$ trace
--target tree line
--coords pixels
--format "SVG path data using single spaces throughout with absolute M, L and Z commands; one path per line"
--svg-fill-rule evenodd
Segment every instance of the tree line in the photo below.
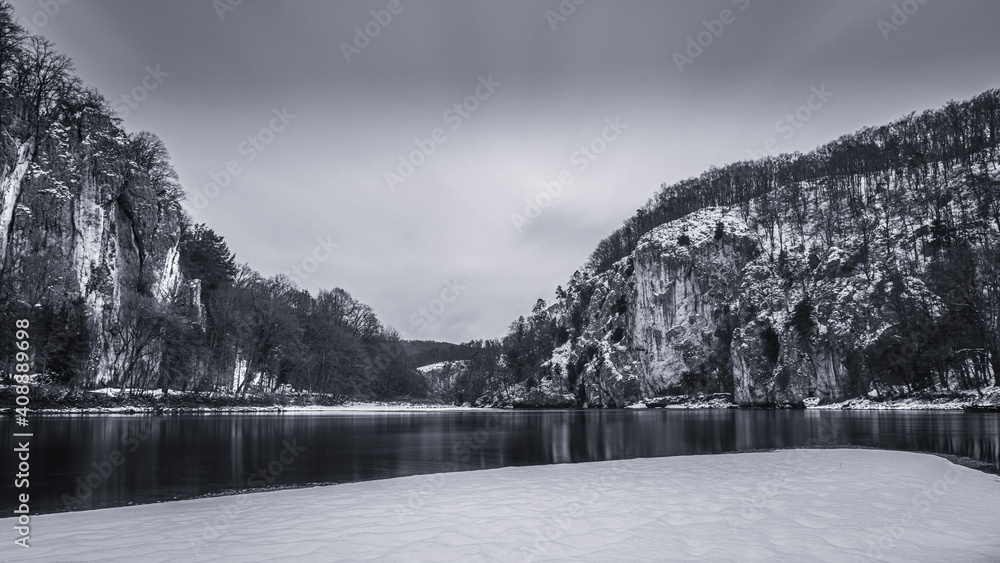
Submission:
M 164 145 L 153 133 L 127 133 L 107 100 L 79 80 L 70 61 L 42 37 L 28 34 L 17 23 L 10 3 L 0 2 L 0 177 L 4 181 L 0 225 L 0 321 L 7 327 L 20 318 L 31 319 L 34 368 L 52 383 L 84 388 L 100 384 L 125 389 L 223 390 L 240 393 L 294 389 L 352 397 L 418 397 L 426 394 L 426 385 L 402 347 L 398 334 L 378 320 L 372 309 L 341 289 L 323 290 L 313 297 L 284 276 L 267 277 L 236 261 L 223 238 L 206 225 L 194 224 L 180 205 L 185 196 Z M 11 338 L 0 343 L 0 365 L 11 368 L 15 353 Z
M 991 90 L 966 101 L 952 101 L 942 108 L 912 114 L 885 125 L 870 127 L 845 135 L 806 154 L 795 153 L 738 162 L 719 168 L 711 168 L 700 176 L 669 185 L 664 184 L 653 197 L 619 228 L 600 242 L 588 260 L 587 268 L 594 273 L 601 273 L 632 252 L 641 237 L 656 227 L 705 207 L 741 206 L 748 214 L 754 199 L 765 198 L 779 187 L 796 189 L 794 204 L 800 204 L 804 193 L 811 192 L 810 197 L 824 199 L 834 206 L 829 217 L 831 230 L 849 228 L 874 190 L 889 176 L 904 178 L 911 191 L 927 187 L 927 178 L 947 180 L 957 164 L 968 174 L 974 174 L 974 165 L 995 160 L 1000 136 L 1000 90 Z M 763 212 L 773 214 L 775 209 L 765 203 Z M 992 199 L 986 206 L 996 205 Z

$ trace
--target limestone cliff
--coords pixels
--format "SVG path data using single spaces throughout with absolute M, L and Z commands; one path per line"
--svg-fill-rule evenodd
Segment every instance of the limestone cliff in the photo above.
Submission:
M 52 320 L 51 332 L 60 338 L 48 342 L 43 332 L 37 336 L 55 356 L 69 339 L 89 342 L 87 355 L 76 360 L 88 365 L 74 367 L 93 376 L 77 383 L 124 385 L 133 374 L 155 372 L 162 350 L 154 337 L 143 343 L 144 325 L 154 323 L 142 312 L 183 300 L 197 318 L 201 307 L 182 278 L 178 264 L 182 213 L 169 171 L 164 148 L 149 134 L 127 135 L 106 114 L 67 115 L 21 143 L 19 149 L 0 156 L 0 221 L 0 256 L 4 265 L 2 281 L 7 294 L 15 300 L 7 310 L 36 310 L 34 316 Z
M 881 362 L 887 356 L 906 364 L 916 352 L 898 352 L 898 343 L 911 338 L 899 326 L 915 323 L 901 312 L 923 309 L 932 322 L 940 322 L 946 304 L 929 289 L 938 266 L 928 256 L 936 247 L 926 210 L 904 200 L 891 207 L 874 199 L 868 202 L 866 225 L 882 224 L 882 231 L 863 233 L 848 229 L 836 237 L 828 237 L 821 213 L 830 203 L 816 197 L 817 210 L 800 222 L 773 220 L 759 199 L 745 206 L 705 208 L 660 226 L 643 236 L 632 253 L 599 274 L 578 274 L 546 313 L 567 333 L 544 363 L 543 387 L 553 387 L 553 395 L 575 392 L 579 403 L 594 406 L 621 406 L 654 396 L 719 392 L 731 393 L 739 405 L 797 404 L 810 397 L 827 402 L 887 389 L 879 387 Z M 966 182 L 951 182 L 947 187 L 955 206 L 973 199 Z M 990 367 L 972 354 L 968 365 L 990 375 Z M 788 190 L 780 187 L 769 201 L 789 201 Z M 997 165 L 990 164 L 988 176 L 996 185 Z M 997 240 L 996 225 L 982 235 Z

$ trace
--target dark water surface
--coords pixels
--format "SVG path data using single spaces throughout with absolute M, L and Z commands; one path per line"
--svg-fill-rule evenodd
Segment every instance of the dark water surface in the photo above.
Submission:
M 54 416 L 31 419 L 30 496 L 32 513 L 90 509 L 180 499 L 247 488 L 358 481 L 446 471 L 629 458 L 703 454 L 815 445 L 826 446 L 848 445 L 950 454 L 971 458 L 1000 470 L 1000 413 L 970 413 L 934 411 L 656 410 L 449 411 L 439 412 L 348 412 L 313 414 L 225 414 L 146 416 Z M 16 471 L 14 454 L 3 455 L 5 499 L 13 503 L 18 492 L 10 478 Z M 0 424 L 6 436 L 18 431 L 7 416 Z

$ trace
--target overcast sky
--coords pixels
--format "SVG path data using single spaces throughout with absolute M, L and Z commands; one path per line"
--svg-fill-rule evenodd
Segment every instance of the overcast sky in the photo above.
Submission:
M 785 1 L 741 0 L 624 2 L 417 0 L 359 2 L 232 0 L 201 1 L 105 0 L 14 0 L 16 12 L 72 59 L 83 79 L 117 104 L 130 131 L 150 130 L 165 141 L 185 189 L 205 195 L 186 204 L 194 217 L 223 235 L 238 258 L 267 276 L 290 272 L 305 289 L 341 287 L 376 310 L 379 317 L 407 338 L 455 341 L 498 337 L 539 298 L 550 300 L 602 239 L 647 200 L 659 187 L 761 152 L 806 151 L 846 133 L 998 87 L 1000 1 Z M 543 204 L 536 213 L 526 214 L 526 198 Z

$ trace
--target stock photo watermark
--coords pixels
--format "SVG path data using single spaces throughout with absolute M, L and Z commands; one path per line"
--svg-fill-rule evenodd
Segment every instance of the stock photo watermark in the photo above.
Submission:
M 586 515 L 586 508 L 594 505 L 605 495 L 620 490 L 638 475 L 632 464 L 626 458 L 618 460 L 603 462 L 601 473 L 591 478 L 577 488 L 575 494 L 571 496 L 568 504 L 556 510 L 546 518 L 545 522 L 537 531 L 535 540 L 530 547 L 521 547 L 520 552 L 527 562 L 534 561 L 536 557 L 555 556 L 545 552 L 569 531 L 576 520 Z M 617 450 L 611 457 L 629 457 L 628 450 L 622 456 Z M 623 482 L 621 478 L 624 474 L 628 479 Z
M 317 271 L 320 264 L 330 259 L 333 255 L 333 251 L 340 248 L 340 244 L 332 241 L 332 235 L 325 237 L 317 237 L 317 243 L 312 252 L 301 259 L 299 263 L 291 267 L 285 274 L 299 286 L 313 274 Z
M 158 63 L 155 67 L 149 66 L 145 67 L 146 73 L 138 85 L 112 102 L 112 107 L 119 115 L 123 119 L 127 118 L 131 111 L 137 108 L 139 104 L 146 100 L 151 92 L 157 89 L 162 82 L 164 78 L 168 77 L 169 73 L 162 71 Z
M 893 4 L 891 13 L 888 19 L 881 19 L 877 21 L 877 26 L 885 41 L 890 41 L 890 34 L 894 33 L 900 30 L 910 19 L 928 0 L 905 0 L 901 3 Z
M 449 474 L 459 468 L 459 463 L 465 463 L 469 461 L 474 453 L 480 450 L 507 421 L 506 415 L 498 413 L 491 413 L 485 422 L 470 433 L 465 434 L 457 441 L 452 446 L 450 459 L 441 463 L 437 472 L 426 476 L 423 483 L 419 487 L 409 490 L 405 505 L 408 510 L 398 506 L 395 510 L 400 524 L 407 523 L 410 515 L 419 512 L 446 482 Z
M 843 431 L 843 425 L 840 421 L 820 418 L 818 422 L 818 431 L 815 437 L 810 438 L 803 446 L 791 450 L 792 462 L 776 469 L 768 479 L 753 484 L 755 492 L 741 501 L 739 515 L 728 514 L 726 518 L 731 527 L 738 529 L 747 524 L 760 521 L 766 517 L 765 511 L 779 493 L 787 487 L 787 482 L 791 477 L 824 468 L 814 457 L 819 448 L 830 446 Z
M 224 20 L 227 13 L 232 12 L 243 3 L 243 0 L 213 0 L 212 5 L 218 17 L 220 22 Z
M 39 34 L 40 30 L 49 24 L 58 14 L 62 12 L 62 8 L 73 0 L 39 0 L 36 2 L 40 9 L 33 13 L 30 17 L 24 18 L 18 18 L 17 23 L 33 34 Z
M 387 170 L 384 174 L 384 178 L 390 191 L 395 192 L 397 187 L 414 174 L 416 170 L 425 164 L 430 157 L 436 153 L 440 145 L 448 140 L 448 134 L 444 128 L 438 127 L 433 129 L 428 137 L 414 139 L 415 150 L 398 156 L 398 164 L 395 171 Z M 455 103 L 443 113 L 442 119 L 449 127 L 451 131 L 457 131 L 480 108 L 482 103 L 490 99 L 495 92 L 502 84 L 494 79 L 492 74 L 488 74 L 485 78 L 481 74 L 472 94 Z
M 72 509 L 81 502 L 89 500 L 94 492 L 108 483 L 115 471 L 127 461 L 127 454 L 136 452 L 140 446 L 157 432 L 162 421 L 162 417 L 155 417 L 151 419 L 144 420 L 134 427 L 130 427 L 120 438 L 121 449 L 113 449 L 104 459 L 92 461 L 89 468 L 94 470 L 85 475 L 79 476 L 75 479 L 77 486 L 73 495 L 63 494 L 61 499 L 65 508 Z
M 250 163 L 274 141 L 277 134 L 283 131 L 296 116 L 284 107 L 280 109 L 275 108 L 267 125 L 255 133 L 249 136 L 236 147 L 236 152 L 243 157 L 242 161 L 234 159 L 227 162 L 223 169 L 210 173 L 211 182 L 207 183 L 200 189 L 191 187 L 189 199 L 193 208 L 196 212 L 202 210 L 228 186 L 237 177 L 244 171 L 243 166 Z
M 549 25 L 554 32 L 557 28 L 558 24 L 564 23 L 573 15 L 577 12 L 578 7 L 584 4 L 587 0 L 561 0 L 555 10 L 550 9 L 546 10 L 544 14 Z
M 543 189 L 533 197 L 526 198 L 523 213 L 513 213 L 510 218 L 517 233 L 522 233 L 524 227 L 542 215 L 543 210 L 550 206 L 563 195 L 565 189 L 575 181 L 574 173 L 568 168 L 560 171 L 554 180 L 541 183 Z M 606 126 L 599 135 L 592 138 L 588 143 L 582 144 L 569 157 L 570 163 L 577 173 L 583 173 L 606 152 L 611 144 L 618 141 L 628 127 L 618 116 L 614 118 L 607 118 L 604 122 Z
M 683 52 L 673 51 L 672 58 L 679 72 L 683 74 L 685 65 L 690 65 L 708 49 L 723 33 L 727 27 L 736 21 L 736 12 L 728 8 L 722 10 L 717 18 L 701 21 L 705 29 L 692 36 L 687 37 L 687 45 Z M 750 6 L 750 0 L 731 0 L 738 6 L 740 11 L 744 11 Z
M 234 500 L 230 505 L 220 510 L 209 520 L 202 518 L 197 522 L 200 535 L 185 535 L 189 543 L 189 548 L 194 549 L 197 555 L 200 551 L 200 547 L 202 543 L 215 541 L 231 530 L 249 505 L 254 504 L 254 500 L 259 499 L 258 495 L 240 494 L 226 497 Z M 297 440 L 293 438 L 290 443 L 287 439 L 282 442 L 283 449 L 270 461 L 263 467 L 259 467 L 246 478 L 246 486 L 257 489 L 263 489 L 268 487 L 279 479 L 286 469 L 297 461 L 308 448 L 297 445 Z
M 790 140 L 800 128 L 814 116 L 815 112 L 823 108 L 834 94 L 827 90 L 824 83 L 818 87 L 812 85 L 809 95 L 804 103 L 778 120 L 774 127 L 775 132 L 781 134 L 783 140 Z M 768 137 L 762 144 L 760 148 L 746 150 L 751 159 L 763 158 L 777 154 L 779 142 L 775 137 Z
M 364 24 L 353 28 L 355 33 L 351 42 L 342 41 L 339 46 L 348 65 L 352 62 L 352 56 L 360 55 L 365 48 L 388 27 L 393 20 L 393 16 L 401 14 L 405 7 L 402 0 L 390 0 L 383 9 L 370 11 L 371 19 Z M 413 0 L 406 0 L 408 4 Z
M 419 307 L 417 312 L 411 315 L 409 319 L 411 326 L 417 327 L 418 331 L 424 331 L 436 322 L 446 310 L 449 304 L 454 303 L 462 294 L 467 288 L 467 286 L 460 284 L 457 277 L 446 281 L 440 291 L 438 297 L 431 300 L 427 305 Z
M 924 486 L 914 492 L 909 509 L 898 517 L 894 524 L 877 529 L 871 532 L 878 535 L 878 539 L 870 539 L 866 541 L 866 556 L 871 560 L 883 560 L 887 550 L 891 550 L 905 535 L 908 529 L 914 525 L 921 517 L 925 517 L 936 503 L 951 491 L 951 487 L 957 484 L 962 479 L 962 473 L 958 466 L 952 465 L 941 477 L 928 486 Z

